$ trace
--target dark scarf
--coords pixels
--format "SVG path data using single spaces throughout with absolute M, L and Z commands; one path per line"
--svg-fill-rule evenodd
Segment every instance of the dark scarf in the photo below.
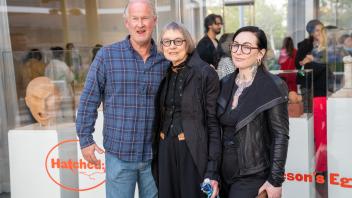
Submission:
M 239 99 L 239 103 L 235 110 L 239 112 L 235 113 L 238 115 L 237 122 L 233 122 L 233 126 L 236 126 L 236 131 L 237 131 L 246 125 L 251 121 L 259 114 L 264 111 L 269 109 L 276 105 L 280 104 L 288 100 L 287 94 L 287 88 L 284 82 L 278 77 L 272 74 L 267 71 L 261 66 L 259 66 L 255 77 L 251 86 L 246 88 L 243 92 Z M 231 105 L 231 103 L 233 96 L 233 90 L 237 90 L 237 86 L 235 82 L 236 77 L 239 72 L 238 68 L 233 74 L 225 78 L 221 83 L 221 90 L 220 95 L 218 99 L 218 105 L 219 105 L 217 114 L 219 118 L 227 109 L 227 105 Z

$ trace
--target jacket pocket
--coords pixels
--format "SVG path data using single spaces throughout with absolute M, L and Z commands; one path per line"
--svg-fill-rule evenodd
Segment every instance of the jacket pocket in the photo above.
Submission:
M 232 144 L 229 145 L 224 147 L 223 149 L 223 153 L 221 169 L 222 175 L 226 182 L 229 183 L 237 176 L 239 175 L 240 168 L 239 167 L 239 158 L 240 154 L 239 147 L 235 145 L 230 145 Z

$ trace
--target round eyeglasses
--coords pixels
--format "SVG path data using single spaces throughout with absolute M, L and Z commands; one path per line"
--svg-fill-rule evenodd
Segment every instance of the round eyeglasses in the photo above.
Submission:
M 179 38 L 175 38 L 177 39 L 171 40 L 167 39 L 163 40 L 160 42 L 163 46 L 167 47 L 171 46 L 171 42 L 172 43 L 176 46 L 181 46 L 186 40 Z
M 235 43 L 230 45 L 230 49 L 232 53 L 238 53 L 236 52 L 240 49 L 238 48 L 241 48 L 241 51 L 242 53 L 247 55 L 250 54 L 252 49 L 260 49 L 257 47 L 252 47 L 248 45 L 244 44 L 241 44 Z

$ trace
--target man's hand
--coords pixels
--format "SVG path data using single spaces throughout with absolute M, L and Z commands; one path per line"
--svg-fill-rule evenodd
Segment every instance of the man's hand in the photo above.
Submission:
M 258 192 L 258 196 L 263 190 L 266 190 L 268 195 L 268 198 L 281 198 L 282 194 L 282 187 L 275 187 L 272 185 L 267 181 L 261 186 L 261 187 Z
M 99 165 L 99 161 L 97 159 L 95 155 L 95 151 L 96 151 L 100 154 L 104 153 L 104 150 L 103 150 L 95 144 L 93 144 L 89 146 L 82 149 L 81 149 L 83 157 L 84 157 L 84 159 L 93 164 L 98 165 Z
M 215 180 L 210 180 L 210 183 L 212 187 L 213 191 L 211 198 L 215 198 L 219 193 L 219 189 L 218 182 Z

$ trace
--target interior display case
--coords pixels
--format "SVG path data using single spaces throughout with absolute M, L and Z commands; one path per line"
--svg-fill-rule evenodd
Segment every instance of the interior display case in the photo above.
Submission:
M 80 197 L 84 198 L 97 197 L 105 197 L 105 159 L 104 155 L 97 156 L 100 161 L 100 166 L 95 166 L 85 161 L 81 153 L 76 134 L 75 121 L 75 116 L 80 94 L 83 88 L 85 78 L 94 55 L 92 49 L 83 48 L 67 51 L 47 51 L 32 50 L 28 52 L 3 52 L 2 56 L 4 61 L 13 63 L 12 76 L 5 76 L 8 81 L 12 81 L 14 89 L 5 89 L 5 92 L 15 95 L 15 99 L 9 103 L 4 111 L 10 111 L 15 113 L 7 116 L 15 121 L 13 126 L 8 133 L 11 189 L 11 197 L 45 197 L 49 196 L 61 198 L 68 197 Z M 103 111 L 99 108 L 95 129 L 94 138 L 98 145 L 102 146 L 103 142 L 102 134 L 103 122 Z
M 352 180 L 352 171 L 351 167 L 352 163 L 352 157 L 348 154 L 352 147 L 351 142 L 352 136 L 351 132 L 352 124 L 352 61 L 352 30 L 339 30 L 338 29 L 328 31 L 329 45 L 329 57 L 328 62 L 330 70 L 333 74 L 333 78 L 328 78 L 328 83 L 333 89 L 328 90 L 327 109 L 327 137 L 328 173 L 330 178 L 329 189 L 328 188 L 329 197 L 347 197 L 351 196 Z
M 312 116 L 312 109 L 313 87 L 313 71 L 309 69 L 302 70 L 270 70 L 270 72 L 278 76 L 286 83 L 288 90 L 288 113 L 290 118 L 308 118 Z
M 306 70 L 271 70 L 270 72 L 278 76 L 285 81 L 288 87 L 289 95 L 288 107 L 289 119 L 289 137 L 290 135 L 286 166 L 285 171 L 285 176 L 286 180 L 283 184 L 283 197 L 287 198 L 306 197 L 315 197 L 316 192 L 315 189 L 315 183 L 313 179 L 309 182 L 303 180 L 304 175 L 310 175 L 311 178 L 315 170 L 314 132 L 313 127 L 312 103 L 313 97 L 313 91 L 312 70 Z
M 27 52 L 3 52 L 1 55 L 7 66 L 6 69 L 12 69 L 11 76 L 6 76 L 12 86 L 5 90 L 5 95 L 15 95 L 15 98 L 9 103 L 8 108 L 15 112 L 14 116 L 16 121 L 14 127 L 22 127 L 28 124 L 38 123 L 42 125 L 52 125 L 55 123 L 41 123 L 37 120 L 47 119 L 43 117 L 51 117 L 51 120 L 57 123 L 74 122 L 75 118 L 75 110 L 78 104 L 81 91 L 83 89 L 85 78 L 94 55 L 93 52 L 98 51 L 94 48 L 79 48 L 71 50 L 43 50 L 33 49 Z M 8 64 L 11 62 L 13 66 Z

